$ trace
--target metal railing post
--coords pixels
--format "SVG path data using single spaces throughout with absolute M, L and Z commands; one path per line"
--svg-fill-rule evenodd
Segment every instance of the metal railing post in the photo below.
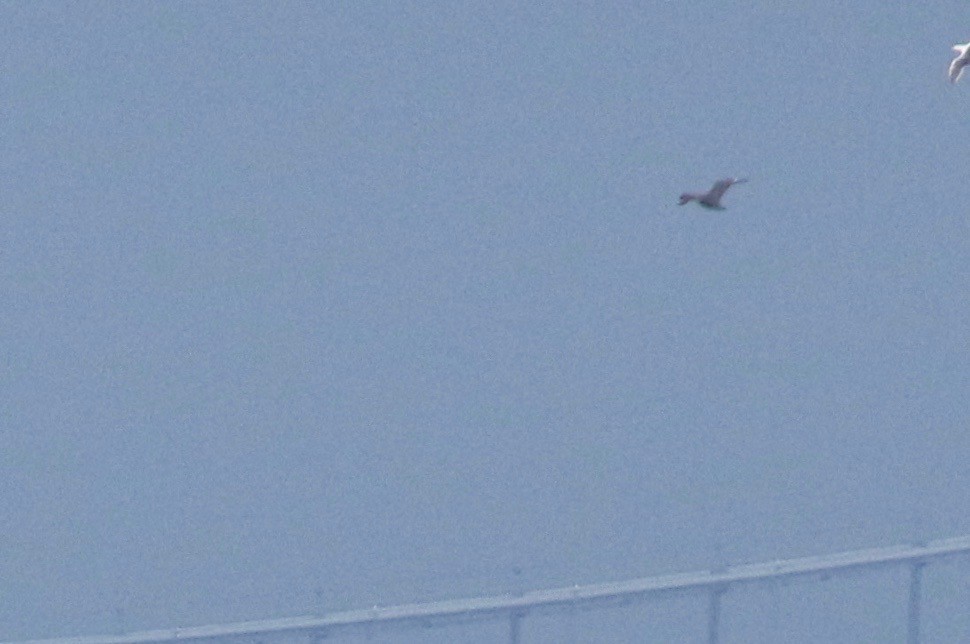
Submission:
M 918 561 L 910 566 L 910 577 L 907 626 L 907 644 L 919 644 L 920 636 L 920 610 L 922 569 L 926 565 L 924 561 Z
M 709 644 L 717 644 L 719 640 L 719 628 L 721 604 L 721 597 L 727 589 L 727 586 L 718 586 L 711 591 L 709 595 L 708 620 L 708 640 Z
M 520 644 L 521 626 L 521 619 L 524 615 L 519 612 L 511 612 L 510 617 L 509 640 L 510 644 Z

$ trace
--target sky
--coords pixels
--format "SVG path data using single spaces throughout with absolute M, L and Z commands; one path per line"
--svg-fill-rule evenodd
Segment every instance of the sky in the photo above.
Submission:
M 952 45 L 970 40 L 965 2 L 886 3 L 672 2 L 237 2 L 6 2 L 0 6 L 0 280 L 5 304 L 0 311 L 0 640 L 103 634 L 292 616 L 610 581 L 970 534 L 965 492 L 970 483 L 970 297 L 970 185 L 962 173 L 970 84 L 946 81 Z M 901 642 L 905 632 L 906 571 L 729 592 L 722 613 L 724 642 Z M 524 620 L 524 642 L 704 641 L 706 600 L 685 598 L 572 616 Z M 970 635 L 965 560 L 924 571 L 926 640 L 965 641 Z M 677 195 L 731 175 L 749 179 L 727 192 L 724 212 L 677 205 Z M 502 624 L 402 634 L 393 642 L 478 642 L 505 636 Z

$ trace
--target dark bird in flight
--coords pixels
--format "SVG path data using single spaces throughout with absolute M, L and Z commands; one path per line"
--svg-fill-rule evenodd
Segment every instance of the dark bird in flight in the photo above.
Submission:
M 724 194 L 732 185 L 746 182 L 748 179 L 728 178 L 717 181 L 707 193 L 700 194 L 692 193 L 685 193 L 680 196 L 679 205 L 683 205 L 691 201 L 696 201 L 702 206 L 709 209 L 722 210 L 726 209 L 719 203 Z

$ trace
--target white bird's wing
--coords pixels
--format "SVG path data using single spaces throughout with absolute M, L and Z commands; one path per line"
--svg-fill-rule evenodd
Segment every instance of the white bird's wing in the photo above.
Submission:
M 949 78 L 951 83 L 957 82 L 962 75 L 965 65 L 966 67 L 967 61 L 961 56 L 959 56 L 953 60 L 949 68 Z
M 714 202 L 718 202 L 726 191 L 734 184 L 742 182 L 746 180 L 732 179 L 724 179 L 716 181 L 706 197 Z
M 970 43 L 965 44 L 955 44 L 952 49 L 957 55 L 951 63 L 949 69 L 949 76 L 951 83 L 955 83 L 961 76 L 964 68 L 970 61 L 970 56 L 967 55 L 970 53 Z

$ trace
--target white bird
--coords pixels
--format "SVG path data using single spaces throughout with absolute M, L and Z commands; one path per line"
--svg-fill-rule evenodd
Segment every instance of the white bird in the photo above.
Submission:
M 952 50 L 958 54 L 951 63 L 949 69 L 949 78 L 951 83 L 956 83 L 962 75 L 965 66 L 970 63 L 970 43 L 953 45 Z
M 703 194 L 685 193 L 680 196 L 679 205 L 683 205 L 695 199 L 701 205 L 706 208 L 718 210 L 722 210 L 726 209 L 720 203 L 720 199 L 724 194 L 732 185 L 746 182 L 748 179 L 727 178 L 715 182 L 713 186 L 708 192 Z

